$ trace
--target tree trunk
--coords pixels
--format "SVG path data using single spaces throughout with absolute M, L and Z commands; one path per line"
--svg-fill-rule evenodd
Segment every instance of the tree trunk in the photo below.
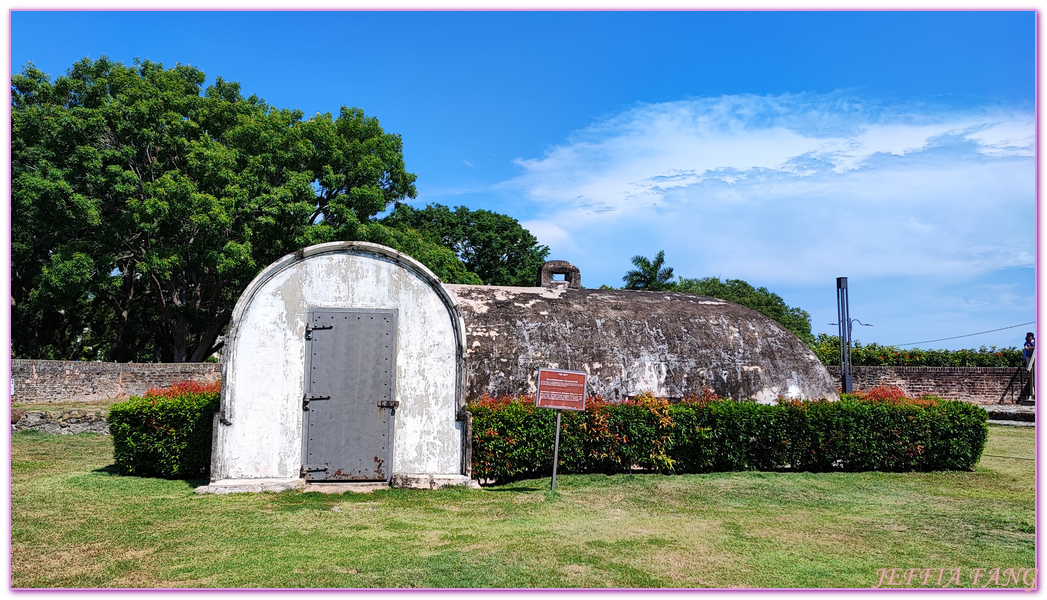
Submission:
M 211 354 L 217 350 L 216 341 L 221 332 L 229 322 L 231 315 L 231 311 L 225 309 L 213 317 L 207 329 L 202 336 L 193 353 L 189 362 L 204 362 Z
M 176 319 L 171 320 L 171 348 L 172 362 L 180 363 L 181 362 L 187 362 L 187 343 L 188 323 L 184 317 L 180 316 Z

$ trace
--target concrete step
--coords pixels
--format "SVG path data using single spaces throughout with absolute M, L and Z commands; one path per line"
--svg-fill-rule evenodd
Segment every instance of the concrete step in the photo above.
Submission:
M 989 422 L 993 424 L 1018 425 L 1030 426 L 1035 424 L 1035 406 L 1011 405 L 983 405 L 982 407 L 988 412 Z

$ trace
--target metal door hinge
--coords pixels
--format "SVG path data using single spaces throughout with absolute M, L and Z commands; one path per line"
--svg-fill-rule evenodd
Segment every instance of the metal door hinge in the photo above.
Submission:
M 313 325 L 307 324 L 305 331 L 305 336 L 307 340 L 311 338 L 311 332 L 317 330 L 324 330 L 333 329 L 333 325 Z
M 395 400 L 381 400 L 377 402 L 377 406 L 383 408 L 397 408 L 399 405 L 399 401 Z
M 308 408 L 309 401 L 330 400 L 331 396 L 330 395 L 314 394 L 304 394 L 303 399 L 303 410 Z

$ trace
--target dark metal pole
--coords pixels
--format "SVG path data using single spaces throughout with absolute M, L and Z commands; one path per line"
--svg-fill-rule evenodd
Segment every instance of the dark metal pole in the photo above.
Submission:
M 849 306 L 847 282 L 847 277 L 838 277 L 837 281 L 838 315 L 840 350 L 841 386 L 843 393 L 853 393 L 853 385 L 850 350 L 851 342 L 851 321 L 849 315 Z
M 559 440 L 560 436 L 562 410 L 557 410 L 556 433 L 555 437 L 554 454 L 553 469 L 552 473 L 551 490 L 556 490 L 556 480 L 558 457 Z

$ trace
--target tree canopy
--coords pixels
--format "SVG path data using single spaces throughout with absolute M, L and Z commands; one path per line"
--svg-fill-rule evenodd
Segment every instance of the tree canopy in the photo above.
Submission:
M 538 240 L 513 217 L 485 210 L 471 210 L 463 206 L 452 209 L 439 204 L 428 205 L 420 210 L 406 204 L 398 204 L 390 215 L 380 221 L 394 228 L 406 227 L 414 229 L 452 250 L 470 272 L 476 273 L 485 284 L 507 286 L 533 286 L 537 280 L 538 274 L 549 253 L 549 248 L 538 244 Z
M 623 278 L 625 284 L 624 289 L 654 291 L 662 291 L 676 289 L 673 280 L 673 268 L 663 266 L 665 261 L 664 251 L 659 251 L 653 261 L 639 255 L 635 256 L 630 260 L 637 269 L 629 270 Z
M 765 287 L 755 288 L 744 280 L 730 279 L 722 281 L 717 277 L 698 279 L 686 279 L 681 277 L 676 287 L 678 291 L 710 296 L 733 302 L 745 306 L 771 318 L 793 333 L 802 341 L 810 345 L 814 343 L 815 339 L 811 332 L 810 315 L 804 310 L 788 306 L 780 296 L 771 292 Z
M 658 291 L 675 291 L 710 296 L 736 303 L 761 313 L 774 320 L 793 333 L 802 341 L 812 346 L 816 341 L 811 332 L 810 315 L 804 310 L 788 306 L 781 297 L 764 287 L 756 288 L 742 280 L 732 279 L 722 281 L 717 277 L 694 279 L 680 277 L 678 282 L 672 282 L 673 268 L 664 266 L 664 251 L 659 251 L 653 261 L 639 255 L 632 258 L 632 262 L 636 269 L 629 270 L 622 279 L 626 284 L 623 289 Z
M 202 361 L 221 346 L 219 338 L 243 289 L 262 268 L 284 255 L 309 245 L 336 240 L 367 240 L 385 244 L 413 255 L 447 282 L 480 283 L 450 251 L 409 229 L 395 230 L 373 219 L 392 203 L 416 196 L 414 175 L 405 170 L 400 136 L 384 132 L 376 119 L 357 108 L 342 107 L 337 117 L 320 113 L 306 121 L 301 110 L 276 109 L 255 96 L 243 97 L 238 84 L 218 78 L 204 90 L 205 73 L 184 64 L 170 69 L 148 61 L 128 67 L 103 57 L 96 61 L 84 59 L 54 81 L 30 64 L 12 78 L 12 354 L 30 358 Z

